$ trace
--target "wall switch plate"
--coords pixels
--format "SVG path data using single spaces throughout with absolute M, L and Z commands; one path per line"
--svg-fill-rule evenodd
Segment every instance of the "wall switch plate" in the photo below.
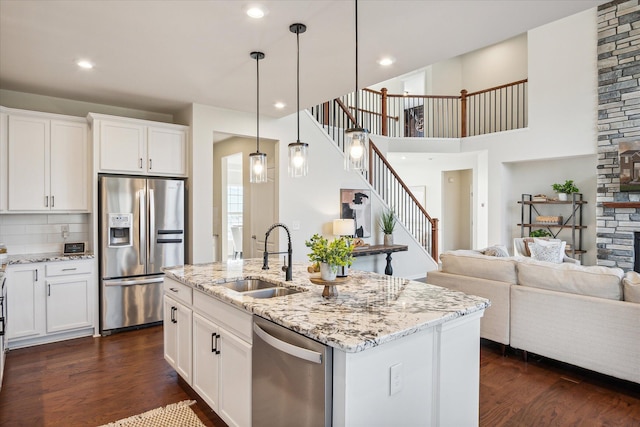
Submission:
M 390 390 L 389 392 L 390 396 L 398 393 L 402 390 L 403 384 L 403 367 L 401 362 L 390 367 Z
M 295 220 L 293 221 L 292 222 L 292 230 L 299 230 L 300 228 L 300 221 L 296 220 Z

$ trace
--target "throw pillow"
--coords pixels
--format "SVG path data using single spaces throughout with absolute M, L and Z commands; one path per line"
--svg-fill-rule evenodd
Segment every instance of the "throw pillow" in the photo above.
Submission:
M 484 255 L 498 257 L 508 257 L 509 255 L 507 250 L 505 246 L 501 245 L 494 245 L 480 251 L 484 254 Z
M 628 271 L 623 279 L 623 290 L 624 300 L 631 302 L 640 303 L 640 274 L 634 271 Z
M 558 243 L 554 243 L 549 245 L 543 245 L 539 243 L 535 242 L 529 244 L 529 248 L 531 252 L 531 258 L 540 261 L 555 263 L 562 263 L 563 252 L 562 251 L 562 245 Z
M 558 255 L 558 259 L 557 262 L 559 263 L 563 262 L 564 257 L 565 255 L 566 243 L 565 241 L 561 241 L 558 239 L 544 239 L 534 238 L 534 243 L 536 243 L 542 246 L 554 246 L 558 244 L 560 245 L 560 251 Z

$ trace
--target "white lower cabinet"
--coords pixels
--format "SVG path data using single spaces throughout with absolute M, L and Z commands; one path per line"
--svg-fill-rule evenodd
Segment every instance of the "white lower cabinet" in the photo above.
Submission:
M 188 384 L 192 386 L 192 362 L 191 358 L 192 350 L 192 309 L 165 295 L 164 298 L 164 355 L 165 359 Z
M 205 402 L 230 426 L 251 427 L 251 350 L 251 331 L 253 319 L 250 314 L 197 290 L 193 292 L 193 304 L 187 307 L 171 299 L 171 289 L 176 289 L 184 295 L 183 285 L 165 276 L 165 323 L 165 357 L 174 368 L 192 387 Z M 192 329 L 181 331 L 172 320 L 178 314 L 178 326 L 180 322 L 179 315 L 182 305 L 182 310 L 192 310 Z M 185 367 L 180 368 L 180 351 L 191 356 L 191 371 L 184 373 Z M 185 299 L 180 300 L 186 304 Z
M 229 426 L 249 426 L 251 422 L 251 345 L 201 315 L 194 313 L 193 318 L 193 331 L 194 335 L 193 352 L 193 388 Z
M 82 336 L 92 335 L 94 327 L 94 292 L 97 287 L 93 260 L 55 262 L 9 265 L 6 272 L 7 300 L 7 317 L 11 319 L 7 324 L 7 346 L 11 349 Z
M 7 319 L 12 319 L 7 324 L 7 340 L 9 349 L 13 347 L 13 343 L 23 339 L 38 337 L 45 334 L 44 319 L 45 312 L 44 285 L 44 264 L 26 264 L 24 265 L 9 265 L 6 271 L 7 301 Z
M 251 356 L 252 346 L 224 329 L 220 327 L 220 364 L 219 376 L 220 380 L 219 387 L 219 415 L 229 426 L 251 426 L 251 397 L 252 363 Z
M 73 278 L 65 277 L 66 278 L 47 279 L 46 284 L 47 288 L 46 309 L 46 332 L 49 333 L 65 331 L 85 327 L 92 327 L 92 312 L 90 302 L 90 277 L 85 275 Z
M 219 341 L 218 335 L 219 331 L 219 327 L 199 314 L 195 313 L 193 317 L 193 388 L 205 401 L 209 406 L 217 412 L 219 412 L 219 379 L 220 355 L 216 354 Z

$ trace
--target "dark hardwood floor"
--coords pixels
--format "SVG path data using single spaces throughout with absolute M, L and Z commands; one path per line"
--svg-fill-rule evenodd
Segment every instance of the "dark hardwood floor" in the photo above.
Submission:
M 6 358 L 5 375 L 0 393 L 0 426 L 63 426 L 67 427 L 84 426 L 98 426 L 176 402 L 193 398 L 178 385 L 177 374 L 163 358 L 163 335 L 161 325 L 117 334 L 100 338 L 89 337 L 10 351 Z M 191 407 L 206 426 L 225 426 L 213 413 L 209 418 L 205 405 L 198 404 Z
M 100 338 L 84 338 L 58 343 L 11 351 L 7 356 L 3 386 L 0 392 L 0 426 L 97 426 L 175 402 L 192 398 L 179 384 L 175 373 L 163 359 L 161 327 L 157 326 Z M 532 355 L 526 364 L 517 352 L 509 350 L 504 358 L 498 345 L 483 341 L 481 348 L 480 426 L 640 426 L 640 385 L 621 381 Z M 193 409 L 207 426 L 224 426 L 223 422 L 199 403 Z

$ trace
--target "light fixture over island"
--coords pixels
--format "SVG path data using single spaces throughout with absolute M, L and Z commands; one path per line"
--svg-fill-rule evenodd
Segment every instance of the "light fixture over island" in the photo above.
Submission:
M 178 293 L 193 293 L 181 302 L 191 304 L 194 321 L 197 316 L 219 315 L 205 308 L 214 303 L 224 309 L 225 316 L 211 321 L 222 323 L 220 330 L 235 330 L 234 339 L 243 339 L 250 348 L 253 314 L 327 346 L 331 349 L 330 408 L 330 426 L 416 425 L 425 426 L 463 425 L 478 425 L 479 395 L 479 339 L 480 319 L 490 303 L 486 299 L 415 281 L 368 272 L 350 271 L 349 278 L 339 284 L 340 292 L 336 298 L 322 298 L 322 287 L 312 284 L 306 263 L 293 263 L 293 281 L 285 282 L 284 273 L 275 266 L 269 270 L 262 270 L 262 259 L 250 259 L 226 262 L 183 266 L 165 269 L 165 302 Z M 223 284 L 249 278 L 300 291 L 289 295 L 270 298 L 254 298 L 255 292 L 236 292 Z M 245 377 L 246 388 L 232 386 L 231 391 L 248 395 L 221 396 L 218 401 L 251 402 L 251 380 Z M 238 409 L 238 416 L 225 422 L 240 425 L 252 425 L 250 408 Z M 183 379 L 197 391 L 197 372 L 184 372 L 176 368 Z M 218 338 L 225 340 L 224 335 L 215 339 L 215 348 L 225 354 L 224 346 L 218 346 Z M 234 326 L 227 322 L 236 315 L 243 319 Z M 174 310 L 165 304 L 165 329 L 167 325 L 167 310 Z M 220 415 L 226 409 L 211 407 Z M 194 348 L 198 338 L 194 330 Z M 203 341 L 212 339 L 206 334 Z M 196 366 L 194 349 L 194 371 Z

